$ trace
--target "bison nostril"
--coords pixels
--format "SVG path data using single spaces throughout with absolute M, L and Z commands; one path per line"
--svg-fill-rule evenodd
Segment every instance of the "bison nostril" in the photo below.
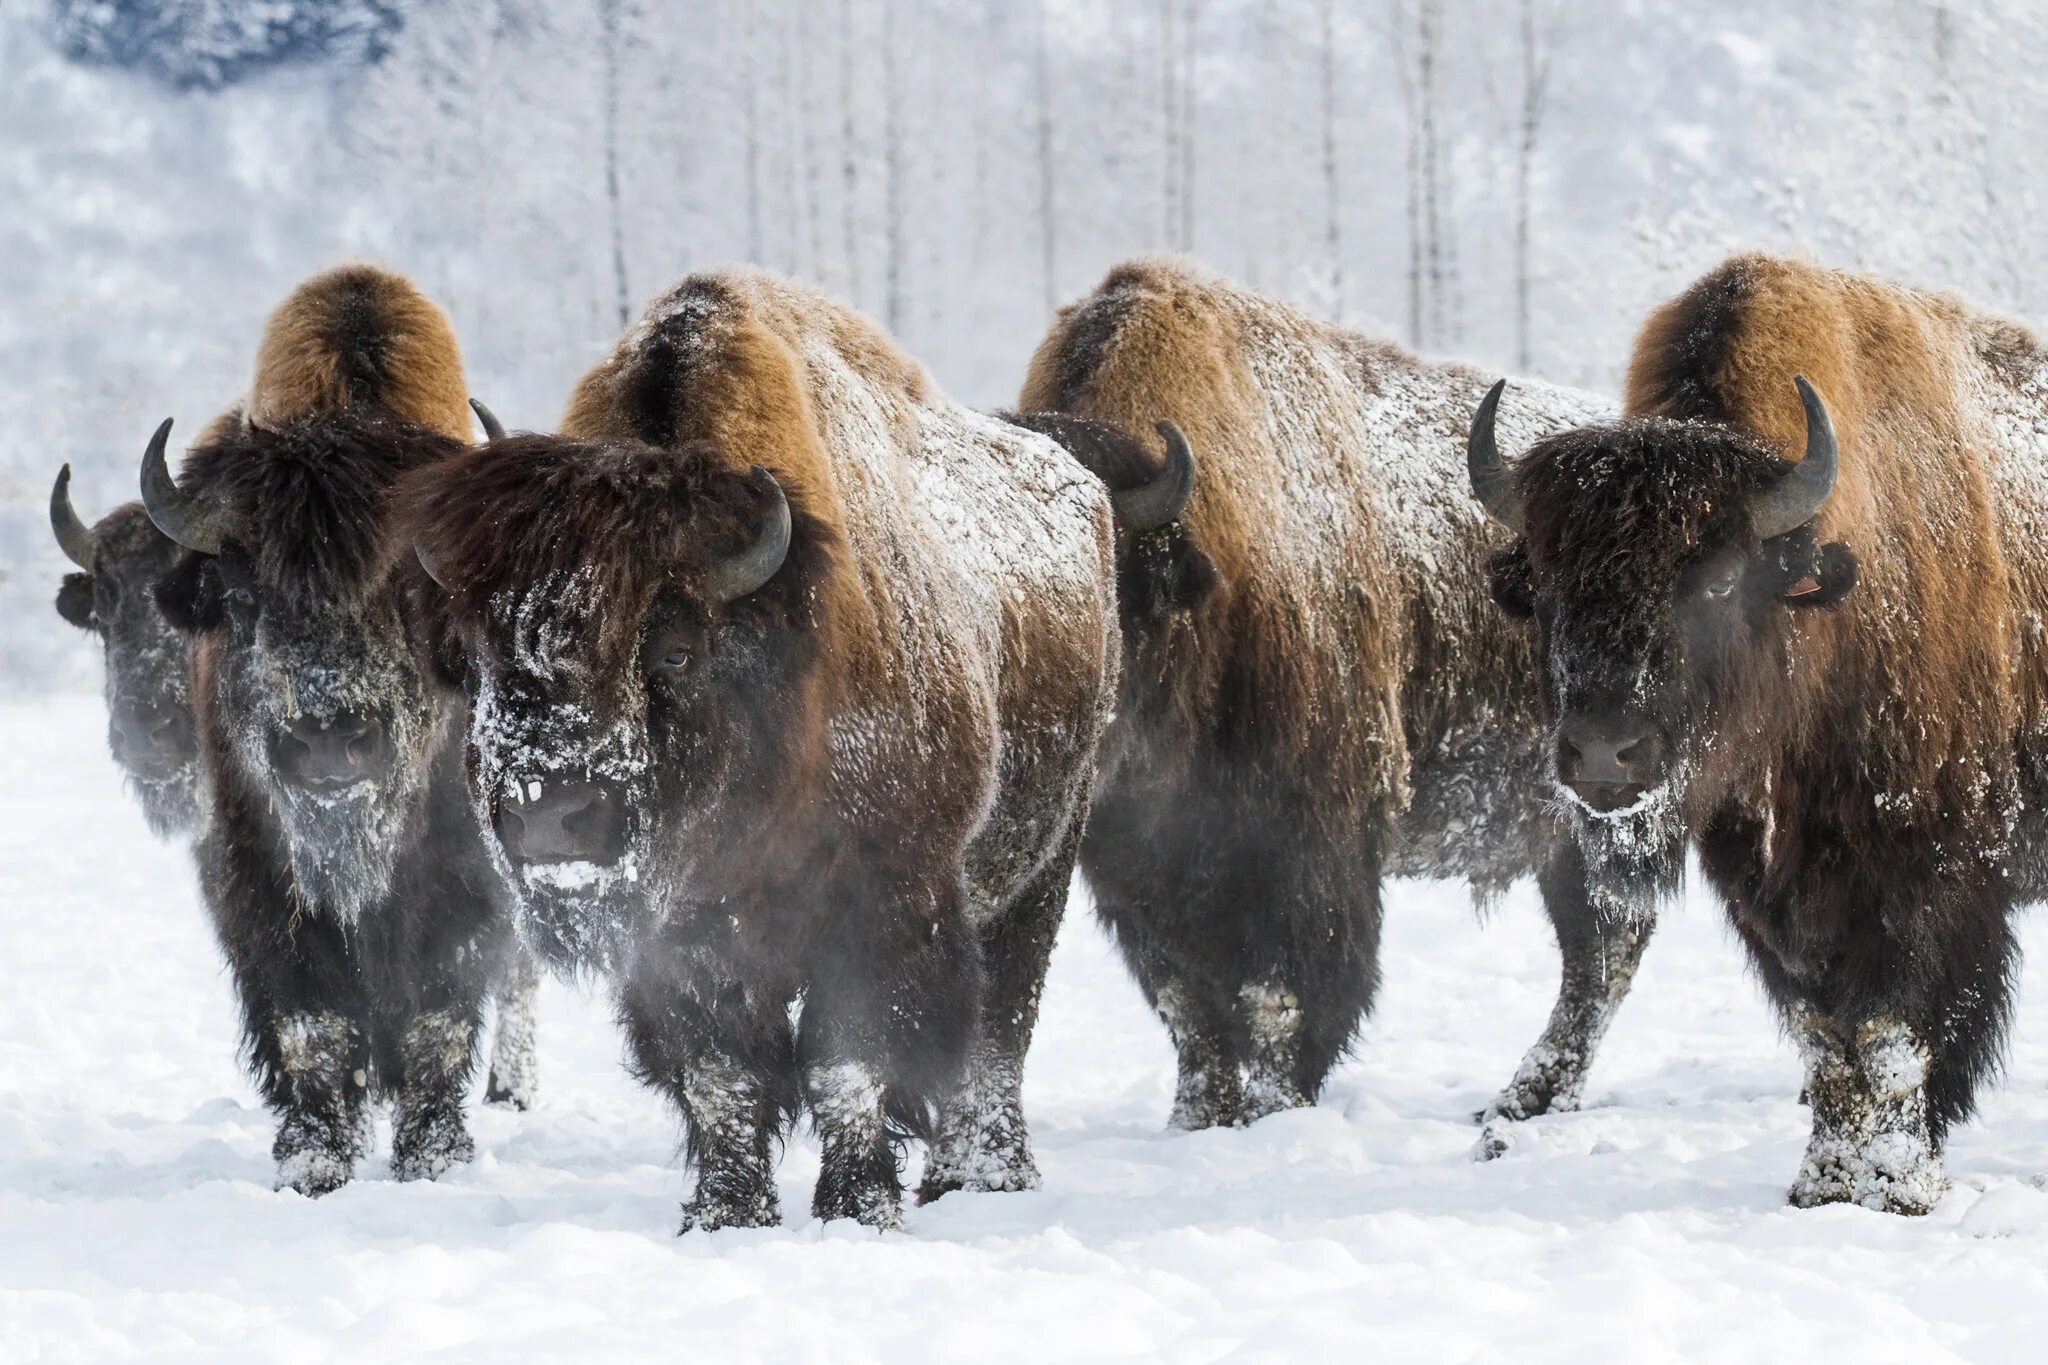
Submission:
M 303 716 L 291 723 L 287 732 L 279 737 L 272 753 L 279 778 L 296 785 L 331 790 L 352 786 L 379 775 L 386 757 L 386 733 L 381 720 L 345 713 L 328 722 Z
M 625 854 L 626 820 L 621 795 L 606 785 L 579 781 L 545 781 L 513 785 L 523 789 L 520 799 L 502 802 L 493 827 L 509 859 L 518 863 L 613 862 Z

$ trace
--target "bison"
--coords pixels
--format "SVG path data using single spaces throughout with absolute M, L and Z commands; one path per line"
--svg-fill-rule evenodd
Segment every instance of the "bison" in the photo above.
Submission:
M 1378 978 L 1382 878 L 1394 874 L 1465 877 L 1481 898 L 1535 872 L 1564 957 L 1561 993 L 1547 1029 L 1488 1113 L 1517 1117 L 1576 1104 L 1591 1055 L 1636 969 L 1650 925 L 1603 920 L 1588 900 L 1578 849 L 1551 810 L 1528 641 L 1495 614 L 1479 560 L 1501 537 L 1467 502 L 1460 449 L 1480 378 L 1464 368 L 1424 363 L 1393 345 L 1314 320 L 1175 258 L 1152 258 L 1118 265 L 1091 295 L 1063 310 L 1032 360 L 1018 419 L 1059 434 L 1114 492 L 1123 654 L 1120 693 L 1081 859 L 1101 917 L 1177 1047 L 1179 1076 L 1170 1122 L 1183 1129 L 1239 1123 L 1313 1100 L 1371 1004 Z M 1532 385 L 1533 408 L 1518 422 L 1580 422 L 1603 413 L 1597 399 Z M 1163 419 L 1163 455 L 1129 436 Z
M 124 503 L 90 526 L 77 514 L 70 497 L 71 467 L 66 463 L 55 478 L 50 501 L 50 521 L 59 547 L 76 568 L 61 582 L 55 607 L 66 622 L 96 635 L 102 649 L 110 751 L 153 832 L 162 839 L 188 835 L 198 823 L 202 808 L 199 754 L 189 694 L 188 638 L 171 625 L 157 605 L 152 588 L 180 554 L 179 547 L 154 527 L 140 502 Z M 239 415 L 232 413 L 215 423 L 217 430 Z
M 1671 892 L 1690 842 L 1806 1065 L 1812 1136 L 1789 1197 L 1801 1207 L 1843 1201 L 1906 1214 L 1925 1212 L 1943 1192 L 1942 1144 L 1996 1064 L 2009 1012 L 2014 956 L 2010 909 L 2047 891 L 2048 712 L 2041 623 L 2048 606 L 2048 354 L 2027 330 L 1955 299 L 1765 255 L 1727 261 L 1652 314 L 1631 354 L 1623 421 L 1549 434 L 1516 460 L 1503 457 L 1495 420 L 1521 398 L 1490 393 L 1471 426 L 1469 474 L 1475 496 L 1516 539 L 1495 576 L 1504 609 L 1532 620 L 1551 771 L 1600 900 L 1628 912 Z
M 689 277 L 663 296 L 576 388 L 558 436 L 516 435 L 413 476 L 419 557 L 445 589 L 475 698 L 469 736 L 472 796 L 518 899 L 522 934 L 553 963 L 609 973 L 638 1075 L 680 1110 L 697 1179 L 683 1229 L 776 1223 L 771 1151 L 782 1124 L 807 1108 L 824 1148 L 812 1212 L 887 1227 L 900 1221 L 899 1139 L 931 1140 L 921 1194 L 1037 1183 L 1019 1100 L 1022 1067 L 1085 813 L 1117 663 L 1110 506 L 1100 484 L 1048 440 L 955 405 L 869 321 L 812 291 L 755 269 L 734 269 Z
M 56 607 L 67 622 L 98 635 L 103 655 L 111 753 L 155 834 L 164 839 L 193 835 L 205 805 L 201 792 L 202 772 L 189 691 L 189 637 L 173 626 L 156 604 L 153 588 L 181 551 L 152 524 L 140 501 L 124 504 L 88 527 L 70 500 L 68 463 L 55 478 L 50 503 L 51 524 L 59 547 L 77 567 L 61 584 Z M 539 974 L 530 958 L 521 952 L 495 994 L 495 1020 L 485 1102 L 522 1110 L 532 1107 L 538 1086 L 534 1016 Z M 215 420 L 199 438 L 202 445 L 241 425 L 239 405 Z
M 164 457 L 171 422 L 159 427 L 142 461 L 142 495 L 150 522 L 183 550 L 154 589 L 165 618 L 193 635 L 190 690 L 209 803 L 196 849 L 203 890 L 240 999 L 244 1053 L 277 1123 L 278 1184 L 316 1195 L 346 1182 L 365 1147 L 367 1103 L 374 1091 L 394 1098 L 392 1170 L 402 1179 L 433 1176 L 472 1153 L 463 1111 L 481 999 L 512 964 L 501 887 L 469 808 L 462 773 L 463 702 L 448 663 L 429 650 L 439 594 L 409 553 L 388 551 L 384 526 L 398 476 L 464 451 L 470 413 L 456 341 L 445 316 L 408 281 L 372 266 L 346 266 L 308 279 L 270 315 L 241 422 L 213 430 L 189 451 L 175 481 Z

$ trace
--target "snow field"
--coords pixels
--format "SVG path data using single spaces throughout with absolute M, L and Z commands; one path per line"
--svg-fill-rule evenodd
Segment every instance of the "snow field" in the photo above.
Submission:
M 807 1217 L 816 1148 L 799 1133 L 780 1166 L 785 1228 L 673 1236 L 685 1187 L 673 1117 L 621 1072 L 619 1041 L 603 999 L 551 981 L 540 1002 L 541 1104 L 527 1115 L 475 1109 L 478 1161 L 432 1185 L 392 1183 L 383 1147 L 351 1185 L 319 1202 L 271 1191 L 270 1124 L 235 1063 L 233 1003 L 182 848 L 152 842 L 105 755 L 101 703 L 84 697 L 0 705 L 0 1341 L 0 1360 L 954 1360 L 1470 1360 L 2037 1359 L 2048 1320 L 2048 1120 L 2048 975 L 2037 961 L 2024 974 L 2009 1077 L 1949 1148 L 1950 1195 L 1926 1220 L 1782 1204 L 1807 1135 L 1796 1058 L 1774 1028 L 1710 897 L 1695 895 L 1668 915 L 1590 1080 L 1586 1110 L 1527 1123 L 1504 1159 L 1474 1164 L 1471 1116 L 1509 1075 L 1550 1008 L 1556 961 L 1532 887 L 1521 886 L 1481 925 L 1458 886 L 1400 882 L 1390 890 L 1383 990 L 1374 1020 L 1320 1104 L 1236 1131 L 1163 1133 L 1173 1074 L 1169 1046 L 1077 895 L 1059 946 L 1025 1090 L 1045 1187 L 1030 1194 L 947 1196 L 890 1236 Z M 2022 924 L 2027 947 L 2048 942 L 2036 913 Z

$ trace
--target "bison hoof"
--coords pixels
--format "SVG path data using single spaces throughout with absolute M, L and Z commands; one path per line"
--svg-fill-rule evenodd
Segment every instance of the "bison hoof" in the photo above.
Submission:
M 1487 1122 L 1471 1151 L 1471 1159 L 1475 1162 L 1491 1161 L 1506 1155 L 1513 1148 L 1514 1142 L 1508 1126 L 1499 1122 Z
M 981 1153 L 963 1163 L 933 1163 L 926 1171 L 917 1192 L 918 1204 L 927 1204 L 947 1193 L 958 1191 L 981 1193 L 1021 1192 L 1041 1188 L 1041 1177 L 1029 1152 L 1001 1159 L 992 1153 Z
M 391 1167 L 394 1178 L 402 1182 L 437 1179 L 449 1170 L 473 1160 L 476 1152 L 474 1140 L 464 1129 L 458 1127 L 426 1137 L 410 1138 L 404 1134 L 394 1137 Z
M 307 1148 L 278 1158 L 276 1179 L 273 1188 L 280 1191 L 290 1189 L 309 1198 L 316 1198 L 341 1187 L 352 1177 L 353 1157 L 347 1154 Z
M 1574 1059 L 1556 1048 L 1539 1043 L 1524 1058 L 1510 1082 L 1476 1118 L 1478 1123 L 1489 1124 L 1497 1120 L 1519 1121 L 1547 1114 L 1574 1111 L 1580 1107 L 1584 1078 L 1583 1067 Z
M 812 1210 L 814 1216 L 824 1221 L 848 1219 L 882 1230 L 893 1230 L 901 1227 L 901 1191 L 893 1180 L 836 1178 L 828 1165 L 814 1194 Z
M 1313 1097 L 1307 1095 L 1291 1082 L 1272 1080 L 1261 1084 L 1256 1076 L 1252 1083 L 1247 1085 L 1244 1102 L 1233 1121 L 1234 1126 L 1247 1126 L 1273 1114 L 1295 1109 L 1311 1107 L 1314 1103 Z
M 1931 1212 L 1949 1186 L 1940 1160 L 1915 1133 L 1881 1133 L 1858 1147 L 1845 1143 L 1817 1141 L 1811 1146 L 1788 1193 L 1788 1202 L 1795 1207 L 1810 1208 L 1833 1204 L 1852 1204 L 1878 1212 L 1917 1217 Z
M 501 1080 L 494 1071 L 488 1079 L 484 1101 L 486 1105 L 522 1112 L 530 1110 L 535 1102 L 531 1088 L 523 1084 Z
M 726 1228 L 764 1228 L 777 1226 L 780 1222 L 779 1206 L 772 1188 L 752 1193 L 732 1196 L 701 1192 L 684 1205 L 678 1236 L 694 1231 L 711 1232 Z

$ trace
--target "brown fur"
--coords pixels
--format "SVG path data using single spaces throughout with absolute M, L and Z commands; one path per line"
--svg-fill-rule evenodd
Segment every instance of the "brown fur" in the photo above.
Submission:
M 1120 697 L 1083 858 L 1102 915 L 1176 1040 L 1183 1075 L 1176 1123 L 1232 1122 L 1313 1097 L 1368 1005 L 1376 985 L 1381 877 L 1396 873 L 1466 876 L 1484 894 L 1542 866 L 1557 831 L 1545 808 L 1527 637 L 1493 610 L 1481 565 L 1504 538 L 1478 515 L 1464 486 L 1463 429 L 1485 385 L 1471 370 L 1423 362 L 1396 346 L 1327 324 L 1170 257 L 1120 264 L 1091 295 L 1062 312 L 1035 355 L 1018 405 L 1141 433 L 1166 418 L 1187 434 L 1198 470 L 1186 511 L 1167 527 L 1117 531 L 1125 654 Z M 1107 431 L 1077 434 L 1069 449 L 1113 488 L 1135 487 L 1143 460 Z M 1544 411 L 1576 422 L 1602 415 L 1591 400 L 1529 385 Z M 1568 867 L 1553 879 L 1567 900 L 1578 883 Z M 1518 1112 L 1549 1103 L 1548 1093 L 1515 1101 Z
M 1983 401 L 2017 360 L 2041 366 L 2042 352 L 2026 329 L 1976 312 L 1958 299 L 1758 253 L 1733 258 L 1650 315 L 1634 348 L 1626 389 L 1628 414 L 1724 422 L 1796 457 L 1804 442 L 1804 421 L 1790 377 L 1803 372 L 1827 402 L 1843 452 L 1836 487 L 1817 520 L 1821 539 L 1846 541 L 1861 559 L 1861 584 L 1838 611 L 1782 615 L 1783 648 L 1799 658 L 1783 736 L 1789 743 L 1820 731 L 1888 736 L 1865 754 L 1873 782 L 1888 791 L 1938 793 L 1946 815 L 1998 822 L 1973 771 L 1991 774 L 1993 789 L 2012 780 L 2014 736 L 2041 741 L 2043 668 L 2037 621 L 2048 611 L 2048 555 L 2042 535 L 2042 471 L 2011 463 Z M 1765 749 L 1744 745 L 1728 758 L 1751 763 L 1749 782 L 1762 788 Z M 1801 800 L 1780 790 L 1780 814 L 1791 817 Z
M 1156 689 L 1187 734 L 1216 737 L 1228 729 L 1274 771 L 1327 799 L 1331 823 L 1385 819 L 1406 805 L 1411 751 L 1426 752 L 1457 727 L 1491 711 L 1510 724 L 1530 714 L 1519 680 L 1528 665 L 1525 640 L 1499 620 L 1475 574 L 1436 574 L 1434 564 L 1480 563 L 1500 534 L 1470 515 L 1452 516 L 1454 543 L 1427 545 L 1430 566 L 1403 552 L 1415 536 L 1383 518 L 1384 452 L 1355 445 L 1356 407 L 1382 384 L 1426 375 L 1461 401 L 1484 390 L 1479 376 L 1464 369 L 1426 365 L 1396 346 L 1331 326 L 1172 258 L 1144 258 L 1117 266 L 1086 301 L 1066 308 L 1034 355 L 1019 408 L 1072 412 L 1145 432 L 1161 417 L 1179 423 L 1199 454 L 1200 475 L 1183 523 L 1217 568 L 1220 588 L 1172 630 L 1155 668 L 1127 677 L 1127 687 Z M 1300 489 L 1305 478 L 1331 488 L 1357 519 L 1335 548 L 1337 571 L 1303 582 L 1286 560 L 1300 552 L 1298 510 L 1274 490 Z M 1275 335 L 1320 357 L 1323 373 L 1285 372 L 1301 392 L 1277 390 L 1252 372 L 1250 357 Z M 1445 688 L 1431 682 L 1452 659 L 1471 687 Z
M 274 429 L 310 412 L 340 410 L 357 403 L 373 402 L 400 419 L 467 441 L 472 429 L 469 395 L 455 333 L 445 313 L 406 278 L 376 265 L 361 263 L 331 268 L 304 281 L 269 315 L 247 401 L 247 420 L 259 428 Z

